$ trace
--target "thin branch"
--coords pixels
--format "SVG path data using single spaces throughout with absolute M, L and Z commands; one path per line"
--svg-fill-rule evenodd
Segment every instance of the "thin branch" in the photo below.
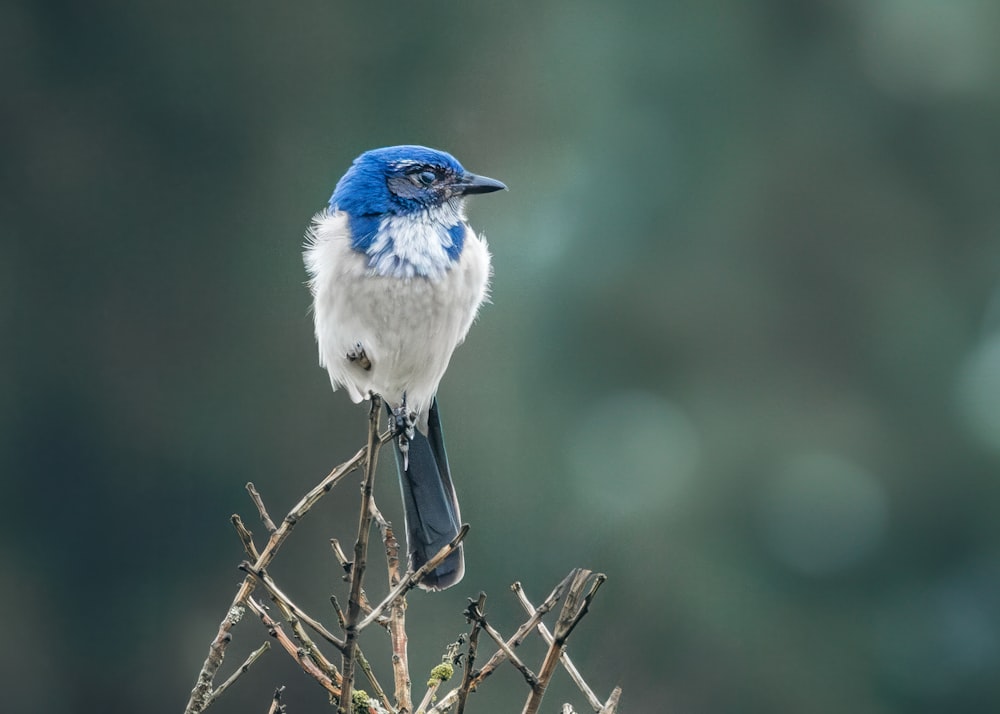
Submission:
M 589 591 L 584 596 L 583 592 L 592 573 L 584 569 L 576 569 L 554 629 L 553 638 L 539 672 L 538 681 L 529 694 L 521 714 L 537 714 L 549 682 L 557 666 L 569 636 L 589 609 L 589 605 L 605 577 L 599 573 Z
M 204 710 L 205 702 L 211 693 L 215 676 L 224 659 L 226 648 L 230 640 L 230 630 L 240 620 L 241 605 L 254 589 L 254 579 L 248 576 L 241 585 L 219 626 L 216 636 L 210 644 L 208 654 L 199 673 L 184 714 L 198 714 Z M 336 467 L 316 486 L 301 499 L 285 517 L 280 526 L 274 531 L 254 564 L 255 569 L 267 567 L 298 521 L 325 495 L 348 474 L 360 466 L 369 450 L 368 446 L 361 449 L 349 460 Z M 378 439 L 379 446 L 392 438 L 391 433 L 387 430 Z
M 370 625 L 390 607 L 392 603 L 418 584 L 423 577 L 443 562 L 461 543 L 469 531 L 469 525 L 464 523 L 458 534 L 422 566 L 418 570 L 408 573 L 390 592 L 379 605 L 374 607 L 371 612 L 358 626 L 359 631 Z
M 307 614 L 291 601 L 289 597 L 279 589 L 277 585 L 264 569 L 254 570 L 251 564 L 245 561 L 238 567 L 250 575 L 258 579 L 273 598 L 286 606 L 291 613 L 306 624 L 340 651 L 344 652 L 346 646 L 345 642 L 331 633 L 318 621 Z
M 253 540 L 252 532 L 247 528 L 238 514 L 231 515 L 231 521 L 243 545 L 245 551 L 250 558 L 255 562 L 259 557 L 259 553 Z
M 282 600 L 276 587 L 268 590 L 272 600 L 281 611 L 284 618 L 290 625 L 295 637 L 303 646 L 314 663 L 335 682 L 341 681 L 341 676 L 334 665 L 326 657 L 316 645 L 302 626 L 302 618 L 296 615 L 297 608 L 289 599 Z M 246 528 L 238 515 L 233 515 L 232 520 L 233 524 L 241 538 L 248 555 L 255 560 L 260 557 L 252 540 L 252 534 Z M 251 565 L 245 562 L 240 567 L 245 570 Z
M 376 695 L 386 709 L 392 714 L 396 714 L 397 710 L 390 702 L 387 695 L 375 676 L 370 664 L 359 646 L 357 646 L 355 655 L 358 667 L 364 672 Z M 409 709 L 404 710 L 408 713 Z
M 478 647 L 478 637 L 485 605 L 486 593 L 480 592 L 477 601 L 470 600 L 466 612 L 468 617 L 473 623 L 472 629 L 469 636 L 469 644 L 462 683 L 458 691 L 458 701 L 457 714 L 464 714 L 467 698 L 473 686 L 473 680 L 474 664 Z
M 272 636 L 276 638 L 281 645 L 299 664 L 305 672 L 311 676 L 333 696 L 340 697 L 341 690 L 327 674 L 322 671 L 284 631 L 279 623 L 275 622 L 267 613 L 264 607 L 251 597 L 246 600 L 247 607 L 259 617 Z
M 267 714 L 284 714 L 286 711 L 286 706 L 281 703 L 281 696 L 286 686 L 283 685 L 277 688 L 276 688 Z
M 437 678 L 433 678 L 429 680 L 427 689 L 416 710 L 416 714 L 426 714 L 426 708 L 431 702 L 435 696 L 438 689 L 443 680 Z
M 539 606 L 531 617 L 521 625 L 512 637 L 507 640 L 507 645 L 511 649 L 521 644 L 528 634 L 532 632 L 541 618 L 551 610 L 559 600 L 575 573 L 575 569 L 569 573 L 552 591 Z M 474 677 L 472 683 L 473 689 L 496 670 L 498 666 L 507 658 L 504 650 L 497 650 Z M 448 692 L 427 714 L 441 714 L 457 702 L 460 689 L 456 687 Z
M 586 698 L 592 709 L 596 712 L 600 712 L 604 706 L 587 684 L 567 653 L 563 651 L 560 656 L 561 662 L 571 678 Z M 534 615 L 535 610 L 532 604 L 528 599 L 520 583 L 514 583 L 512 588 L 520 603 L 528 615 Z M 539 622 L 537 628 L 545 642 L 551 646 L 554 638 L 544 623 Z
M 491 637 L 514 667 L 520 672 L 525 679 L 529 687 L 533 687 L 537 684 L 538 678 L 520 659 L 498 631 L 489 624 L 482 612 L 477 609 L 471 607 L 466 610 L 467 616 L 477 619 L 483 630 Z
M 458 652 L 465 641 L 465 634 L 460 634 L 457 641 L 448 645 L 440 663 L 431 670 L 431 676 L 427 683 L 427 690 L 416 710 L 416 714 L 426 714 L 426 709 L 431 703 L 435 696 L 438 689 L 443 682 L 447 681 L 453 676 L 455 666 L 460 662 L 461 656 Z
M 383 703 L 390 712 L 395 711 L 389 702 L 380 684 L 375 677 L 360 647 L 356 645 L 356 655 L 359 665 L 365 673 L 374 690 L 379 694 L 380 698 L 384 698 Z M 330 600 L 342 629 L 346 628 L 346 617 L 336 597 L 331 595 Z
M 265 641 L 259 648 L 251 653 L 243 663 L 233 674 L 211 693 L 205 705 L 206 710 L 213 703 L 243 674 L 270 648 L 270 642 Z
M 258 510 L 261 520 L 269 534 L 272 534 L 278 529 L 270 517 L 265 507 L 261 496 L 252 482 L 247 482 L 246 488 L 251 498 Z
M 395 697 L 399 711 L 412 712 L 412 684 L 409 673 L 408 648 L 408 639 L 405 627 L 405 617 L 407 602 L 404 595 L 400 595 L 390 603 L 388 619 L 386 623 L 390 636 L 392 655 L 391 659 L 394 679 Z M 401 581 L 400 569 L 399 544 L 392 527 L 373 501 L 372 506 L 372 514 L 381 534 L 385 552 L 389 587 L 394 590 Z
M 607 701 L 600 710 L 598 714 L 616 714 L 619 700 L 622 694 L 622 690 L 620 686 L 616 686 L 609 697 Z
M 345 582 L 349 578 L 352 564 L 344 552 L 337 538 L 330 538 L 330 544 L 336 558 L 343 569 L 345 574 L 344 578 Z
M 382 401 L 377 395 L 372 395 L 369 422 L 368 442 L 366 447 L 365 472 L 362 490 L 362 498 L 357 540 L 355 545 L 354 560 L 351 570 L 351 583 L 345 627 L 345 646 L 342 659 L 342 670 L 344 679 L 343 690 L 338 710 L 342 714 L 351 714 L 353 681 L 355 660 L 355 650 L 359 631 L 357 625 L 361 611 L 362 583 L 365 569 L 372 518 L 371 508 L 374 478 L 377 462 L 379 441 L 378 436 L 378 424 Z

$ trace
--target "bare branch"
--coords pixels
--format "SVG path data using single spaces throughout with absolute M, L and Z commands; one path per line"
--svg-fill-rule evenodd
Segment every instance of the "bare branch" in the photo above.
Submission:
M 358 629 L 362 630 L 376 620 L 398 598 L 417 585 L 424 576 L 443 562 L 451 552 L 456 549 L 468 533 L 469 525 L 464 523 L 459 532 L 448 544 L 443 547 L 430 559 L 416 571 L 408 573 L 390 592 L 378 606 L 374 607 L 369 615 L 358 625 Z
M 405 626 L 405 616 L 407 605 L 405 597 L 401 595 L 391 602 L 387 620 L 380 617 L 373 609 L 377 622 L 385 622 L 389 631 L 392 649 L 392 665 L 395 689 L 395 699 L 400 711 L 412 712 L 412 683 L 409 675 L 408 642 Z M 400 572 L 399 544 L 392 527 L 373 501 L 372 506 L 373 517 L 380 531 L 385 550 L 389 587 L 394 590 L 399 584 L 401 579 Z
M 231 521 L 243 545 L 245 551 L 250 558 L 255 562 L 259 557 L 259 553 L 253 540 L 252 533 L 245 525 L 238 514 L 231 515 Z
M 616 714 L 619 700 L 623 691 L 620 686 L 616 686 L 609 697 L 607 701 L 600 710 L 599 714 Z
M 261 520 L 269 534 L 272 534 L 278 529 L 270 517 L 259 493 L 252 482 L 247 482 L 246 488 L 251 498 L 258 510 Z
M 484 614 L 477 609 L 471 607 L 466 610 L 467 616 L 477 619 L 482 628 L 495 642 L 506 657 L 511 663 L 522 675 L 525 679 L 529 687 L 533 687 L 537 684 L 538 678 L 519 658 L 497 630 L 490 625 L 486 619 Z
M 397 710 L 390 702 L 387 695 L 376 678 L 369 662 L 361 650 L 360 646 L 357 646 L 355 654 L 358 666 L 366 676 L 374 691 L 384 707 L 392 714 L 396 714 Z M 409 712 L 409 707 L 404 711 Z
M 304 671 L 311 676 L 333 696 L 340 697 L 341 690 L 327 674 L 320 670 L 318 666 L 296 644 L 284 631 L 279 623 L 275 622 L 267 613 L 266 609 L 250 596 L 246 601 L 247 607 L 259 617 L 272 636 L 276 638 L 281 645 L 299 664 Z
M 330 544 L 336 558 L 343 569 L 345 574 L 344 578 L 345 582 L 349 578 L 352 564 L 344 552 L 339 541 L 335 538 L 330 538 Z
M 248 597 L 254 588 L 254 581 L 250 576 L 243 581 L 219 626 L 216 636 L 210 644 L 208 654 L 199 673 L 184 714 L 197 714 L 204 710 L 205 702 L 211 693 L 215 676 L 224 658 L 226 648 L 231 638 L 230 630 L 239 619 L 240 606 Z M 317 486 L 312 489 L 295 505 L 269 539 L 254 565 L 255 569 L 267 567 L 298 521 L 325 495 L 338 483 L 361 464 L 369 450 L 367 446 L 357 452 L 352 458 L 333 469 Z M 379 446 L 391 439 L 391 434 L 387 431 L 378 438 Z
M 518 629 L 512 637 L 507 640 L 508 647 L 513 648 L 519 645 L 534 629 L 543 616 L 553 608 L 567 587 L 575 572 L 571 571 L 553 590 L 537 608 L 534 615 L 528 618 Z M 479 671 L 473 679 L 472 686 L 476 687 L 487 677 L 507 658 L 504 650 L 498 650 Z M 458 699 L 459 689 L 455 688 L 448 692 L 427 714 L 440 714 L 455 704 Z
M 205 704 L 206 709 L 220 697 L 240 676 L 248 671 L 249 667 L 255 663 L 270 647 L 270 643 L 265 641 L 259 648 L 251 653 L 239 668 L 222 684 L 212 692 Z
M 267 714 L 284 714 L 286 711 L 286 707 L 280 700 L 285 687 L 281 686 L 276 688 Z
M 555 626 L 553 638 L 539 673 L 537 682 L 530 692 L 521 714 L 537 714 L 539 708 L 549 682 L 559 662 L 560 657 L 565 647 L 567 638 L 589 609 L 589 604 L 606 577 L 599 573 L 585 596 L 583 592 L 591 575 L 591 571 L 583 569 L 575 569 L 572 580 Z
M 289 597 L 279 589 L 277 585 L 264 569 L 254 570 L 251 564 L 245 561 L 240 565 L 240 569 L 257 579 L 264 585 L 271 597 L 285 606 L 295 616 L 304 622 L 322 637 L 343 653 L 346 647 L 345 642 L 331 633 L 319 622 L 307 614 L 291 601 Z
M 343 652 L 342 670 L 344 679 L 343 692 L 338 710 L 342 714 L 351 714 L 352 691 L 354 671 L 356 642 L 359 630 L 357 626 L 361 612 L 362 584 L 365 569 L 372 518 L 371 508 L 374 478 L 376 468 L 379 442 L 378 435 L 378 424 L 382 401 L 377 395 L 372 395 L 369 417 L 369 429 L 365 463 L 365 473 L 362 490 L 362 497 L 357 540 L 355 545 L 354 560 L 351 570 L 351 579 L 347 613 L 345 624 L 345 648 Z
M 573 681 L 584 695 L 595 712 L 600 712 L 604 706 L 587 684 L 567 653 L 563 651 L 560 656 L 561 662 Z M 514 583 L 512 589 L 529 616 L 533 616 L 536 611 L 528 599 L 520 583 Z M 553 641 L 553 636 L 544 623 L 539 622 L 537 628 L 545 642 L 551 646 Z
M 478 637 L 486 599 L 486 594 L 481 591 L 476 601 L 469 600 L 469 606 L 466 611 L 467 617 L 473 624 L 469 637 L 469 644 L 462 683 L 458 691 L 458 701 L 457 714 L 463 714 L 468 695 L 473 686 L 474 663 L 476 658 L 478 646 Z

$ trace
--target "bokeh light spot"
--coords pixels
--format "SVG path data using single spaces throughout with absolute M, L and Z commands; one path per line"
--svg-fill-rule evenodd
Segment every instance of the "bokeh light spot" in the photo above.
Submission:
M 682 500 L 683 492 L 693 477 L 699 460 L 699 436 L 690 419 L 677 407 L 663 398 L 644 392 L 622 392 L 592 405 L 576 429 L 570 432 L 567 445 L 575 494 L 586 506 L 612 521 L 643 513 L 668 510 Z
M 887 506 L 883 488 L 871 475 L 844 458 L 823 454 L 802 454 L 789 459 L 766 486 L 761 497 L 760 512 L 766 544 L 772 556 L 790 569 L 806 575 L 820 576 L 833 574 L 858 563 L 871 553 L 879 543 L 885 531 L 887 520 Z
M 1000 452 L 1000 333 L 983 343 L 970 354 L 959 375 L 957 387 L 958 408 L 970 433 L 983 444 Z

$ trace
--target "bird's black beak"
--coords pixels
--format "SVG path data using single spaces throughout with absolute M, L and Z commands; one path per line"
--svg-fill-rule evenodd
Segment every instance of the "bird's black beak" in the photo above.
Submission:
M 507 189 L 505 184 L 494 179 L 469 173 L 464 173 L 456 183 L 455 187 L 461 195 L 482 194 Z

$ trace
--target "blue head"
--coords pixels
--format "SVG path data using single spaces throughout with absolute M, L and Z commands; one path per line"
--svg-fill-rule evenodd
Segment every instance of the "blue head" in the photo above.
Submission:
M 400 256 L 392 232 L 410 218 L 440 233 L 441 242 L 451 260 L 456 260 L 461 251 L 465 228 L 463 209 L 464 198 L 469 195 L 496 191 L 506 188 L 501 182 L 467 172 L 453 156 L 445 152 L 414 145 L 402 145 L 371 150 L 360 155 L 339 181 L 330 200 L 331 209 L 346 212 L 349 218 L 354 248 L 371 256 L 373 267 L 386 265 L 388 261 L 407 261 L 406 256 Z M 389 271 L 423 274 L 419 264 Z

